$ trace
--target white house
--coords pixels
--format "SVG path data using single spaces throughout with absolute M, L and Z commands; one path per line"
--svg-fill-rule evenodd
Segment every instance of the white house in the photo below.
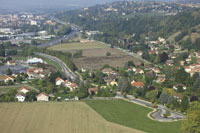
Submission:
M 44 63 L 44 61 L 40 58 L 35 58 L 37 57 L 30 59 L 27 60 L 28 65 L 29 64 L 35 64 L 40 63 Z
M 22 93 L 24 92 L 19 92 L 16 94 L 16 98 L 18 99 L 18 102 L 24 102 L 26 97 L 26 94 Z
M 36 96 L 38 102 L 39 101 L 48 101 L 49 99 L 49 95 L 43 92 L 41 93 L 40 94 Z
M 25 94 L 31 91 L 30 90 L 27 86 L 26 86 L 24 86 L 22 87 L 17 91 Z
M 61 78 L 60 77 L 56 78 L 56 85 L 59 86 L 63 84 L 64 82 L 65 81 Z

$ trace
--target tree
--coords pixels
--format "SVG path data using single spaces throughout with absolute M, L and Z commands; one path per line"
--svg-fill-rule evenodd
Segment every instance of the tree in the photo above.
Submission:
M 168 61 L 168 54 L 165 52 L 163 52 L 160 56 L 160 61 L 164 63 L 164 61 L 165 63 L 167 59 Z
M 4 58 L 5 54 L 5 48 L 3 44 L 0 44 L 0 56 L 3 56 Z
M 6 75 L 12 75 L 12 73 L 11 69 L 6 69 L 5 71 Z
M 198 77 L 195 81 L 193 85 L 193 90 L 196 91 L 200 88 L 200 77 Z
M 37 41 L 36 40 L 32 40 L 31 43 L 33 45 L 38 45 Z
M 185 119 L 182 123 L 181 130 L 180 132 L 183 133 L 199 133 L 200 131 L 200 110 L 199 112 L 200 108 L 200 103 L 197 102 L 193 102 L 188 110 L 186 121 Z
M 167 93 L 163 93 L 160 95 L 159 102 L 164 105 L 165 104 L 166 104 L 168 100 L 168 96 Z
M 184 96 L 181 101 L 181 111 L 184 112 L 186 111 L 189 105 L 188 97 L 186 96 Z
M 147 92 L 145 96 L 147 99 L 148 99 L 153 103 L 156 101 L 158 92 L 157 90 L 153 90 L 148 92 Z
M 107 51 L 106 56 L 111 56 L 111 54 L 112 53 L 108 52 Z

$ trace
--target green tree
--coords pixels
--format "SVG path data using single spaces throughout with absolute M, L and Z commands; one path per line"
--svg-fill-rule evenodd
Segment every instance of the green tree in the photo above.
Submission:
M 183 133 L 199 133 L 200 131 L 200 110 L 199 112 L 200 108 L 200 103 L 196 102 L 193 102 L 190 106 L 190 108 L 188 110 L 186 121 L 185 119 L 182 123 L 181 130 L 180 132 Z
M 158 91 L 157 90 L 153 90 L 148 92 L 147 92 L 145 96 L 145 97 L 151 101 L 153 104 L 157 99 Z
M 12 73 L 11 69 L 6 69 L 5 71 L 6 75 L 12 75 Z
M 168 96 L 167 93 L 163 93 L 160 95 L 159 102 L 164 105 L 165 104 L 166 104 L 168 100 Z
M 181 111 L 184 112 L 186 111 L 189 105 L 188 97 L 186 96 L 184 96 L 181 101 Z

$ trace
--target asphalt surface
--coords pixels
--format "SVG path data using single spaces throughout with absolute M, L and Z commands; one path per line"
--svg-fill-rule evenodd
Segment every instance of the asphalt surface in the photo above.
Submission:
M 41 53 L 35 52 L 35 54 L 49 59 L 55 62 L 61 66 L 63 73 L 64 71 L 65 76 L 72 79 L 73 80 L 74 80 L 78 77 L 66 66 L 66 64 L 58 58 L 50 55 Z
M 171 110 L 166 109 L 166 107 L 162 105 L 158 105 L 157 110 L 156 112 L 152 113 L 152 116 L 155 120 L 163 122 L 170 122 L 176 120 L 183 119 L 186 117 L 182 114 L 178 113 Z M 153 104 L 147 101 L 141 100 L 142 99 L 137 99 L 130 95 L 127 95 L 126 98 L 130 101 L 137 104 L 150 107 L 153 107 Z M 170 116 L 166 118 L 162 115 L 167 112 L 166 111 L 166 110 L 170 111 L 171 116 Z M 116 98 L 123 98 L 123 97 L 119 91 L 116 96 Z

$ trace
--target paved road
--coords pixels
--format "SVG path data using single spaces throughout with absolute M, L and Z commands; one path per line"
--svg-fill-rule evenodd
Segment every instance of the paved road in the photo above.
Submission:
M 63 73 L 64 71 L 65 76 L 72 79 L 73 80 L 75 80 L 77 77 L 66 65 L 65 63 L 56 57 L 49 55 L 41 53 L 35 52 L 36 55 L 42 56 L 51 60 L 57 63 L 61 66 Z
M 56 21 L 56 22 L 61 24 L 64 25 L 71 25 L 72 32 L 66 35 L 64 35 L 64 36 L 54 40 L 48 42 L 37 46 L 40 48 L 41 47 L 46 47 L 61 43 L 63 41 L 70 40 L 71 39 L 76 35 L 80 34 L 81 28 L 78 26 L 77 25 L 68 23 L 57 19 L 53 17 L 50 17 L 50 19 Z
M 158 109 L 158 111 L 153 113 L 152 116 L 152 117 L 158 121 L 164 122 L 168 122 L 181 119 L 185 118 L 185 116 L 179 113 L 175 112 L 171 110 L 169 110 L 171 115 L 171 116 L 166 118 L 162 116 L 164 115 L 163 114 L 167 112 L 165 111 L 169 109 L 166 109 L 166 107 L 162 105 L 158 105 L 157 111 Z M 127 95 L 126 98 L 132 102 L 136 103 L 137 104 L 143 105 L 144 106 L 153 107 L 153 104 L 147 101 L 141 100 L 142 99 L 137 99 L 130 95 Z M 116 98 L 123 98 L 123 97 L 120 92 L 117 92 Z

